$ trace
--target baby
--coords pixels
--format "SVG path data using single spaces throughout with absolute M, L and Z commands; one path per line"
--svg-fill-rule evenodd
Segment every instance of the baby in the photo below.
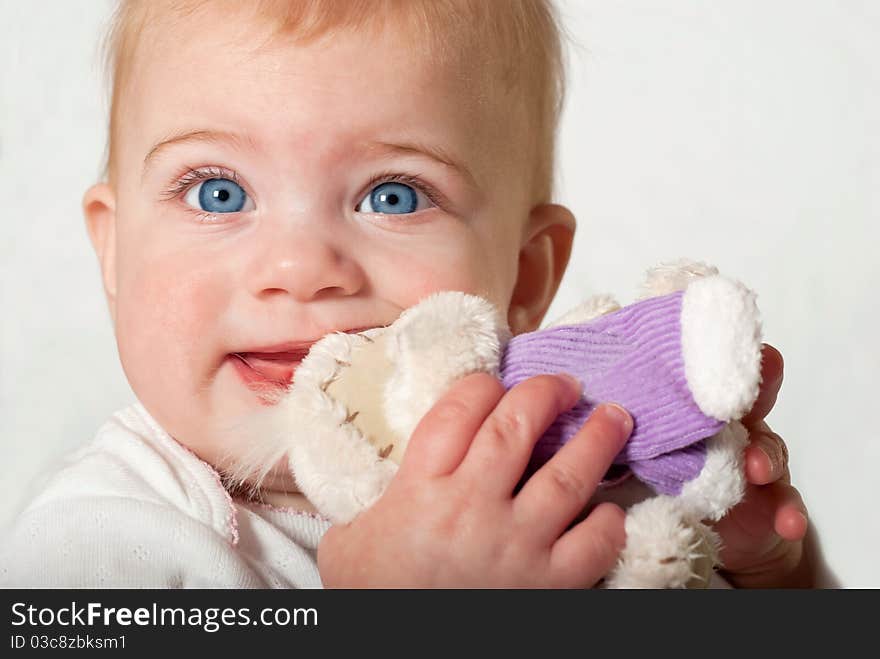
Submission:
M 88 231 L 99 260 L 122 365 L 139 403 L 114 415 L 53 479 L 16 522 L 0 554 L 1 582 L 18 585 L 292 587 L 341 586 L 594 586 L 612 568 L 625 541 L 622 508 L 607 502 L 582 511 L 633 426 L 627 411 L 612 404 L 600 406 L 576 437 L 514 494 L 533 445 L 553 418 L 577 400 L 578 384 L 563 376 L 534 377 L 507 392 L 489 375 L 471 375 L 452 387 L 415 430 L 401 468 L 383 498 L 348 525 L 329 528 L 282 467 L 273 469 L 256 494 L 224 478 L 248 449 L 226 432 L 232 420 L 256 411 L 289 383 L 309 346 L 328 333 L 389 325 L 404 310 L 434 291 L 456 290 L 479 294 L 505 310 L 513 334 L 538 328 L 562 280 L 576 224 L 567 208 L 551 203 L 554 138 L 562 90 L 561 44 L 553 12 L 547 1 L 422 0 L 354 2 L 182 2 L 129 0 L 118 6 L 110 42 L 113 88 L 106 181 L 89 188 L 83 202 Z M 810 584 L 811 567 L 802 546 L 808 520 L 797 492 L 789 484 L 784 444 L 763 422 L 781 384 L 781 357 L 765 349 L 763 392 L 749 418 L 751 442 L 746 458 L 751 493 L 719 524 L 729 582 L 742 586 Z

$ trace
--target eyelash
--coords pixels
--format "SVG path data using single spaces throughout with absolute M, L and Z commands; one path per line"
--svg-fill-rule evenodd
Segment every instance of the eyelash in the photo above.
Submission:
M 167 190 L 162 193 L 162 198 L 167 201 L 182 197 L 192 187 L 202 181 L 218 178 L 226 178 L 245 188 L 235 170 L 214 166 L 198 168 L 187 167 Z M 448 205 L 446 197 L 435 188 L 419 177 L 392 171 L 386 171 L 372 177 L 365 187 L 359 198 L 363 198 L 371 189 L 381 183 L 394 182 L 408 185 L 420 191 L 436 206 L 441 209 L 446 209 Z M 216 217 L 217 213 L 210 213 L 189 207 L 188 209 L 207 222 Z
M 239 177 L 235 171 L 220 167 L 212 166 L 199 169 L 187 167 L 181 175 L 179 175 L 170 188 L 163 193 L 163 199 L 170 200 L 182 195 L 198 182 L 215 178 L 225 178 L 231 180 L 240 186 L 242 185 Z
M 386 171 L 372 177 L 358 198 L 362 198 L 373 188 L 382 183 L 394 182 L 408 185 L 420 191 L 437 207 L 444 210 L 448 208 L 448 202 L 445 196 L 432 186 L 419 177 L 391 171 Z

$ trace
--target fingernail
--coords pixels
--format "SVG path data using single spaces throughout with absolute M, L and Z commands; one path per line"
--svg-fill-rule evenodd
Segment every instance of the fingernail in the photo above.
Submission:
M 623 434 L 629 435 L 633 427 L 633 420 L 629 413 L 621 406 L 615 403 L 607 403 L 603 406 L 607 418 L 611 419 L 620 427 Z
M 778 444 L 765 434 L 759 435 L 759 449 L 767 457 L 770 468 L 771 477 L 775 477 L 779 475 L 782 470 L 782 456 L 778 448 Z
M 763 447 L 760 447 L 760 451 L 765 455 L 768 461 L 769 469 L 771 477 L 776 471 L 775 462 L 772 455 L 770 451 Z

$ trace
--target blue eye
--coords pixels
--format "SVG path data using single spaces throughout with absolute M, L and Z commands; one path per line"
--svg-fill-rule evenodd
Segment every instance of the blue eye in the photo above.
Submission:
M 209 213 L 232 213 L 244 210 L 253 210 L 253 203 L 239 184 L 227 178 L 210 178 L 189 189 L 184 199 L 189 205 Z
M 356 211 L 368 213 L 395 214 L 407 214 L 433 206 L 431 202 L 413 187 L 399 182 L 384 182 L 376 186 L 370 191 L 356 207 Z

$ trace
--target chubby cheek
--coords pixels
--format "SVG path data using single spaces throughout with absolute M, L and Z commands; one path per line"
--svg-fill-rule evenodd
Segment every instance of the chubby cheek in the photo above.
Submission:
M 412 306 L 428 295 L 439 291 L 450 290 L 462 291 L 487 298 L 505 312 L 509 302 L 516 271 L 516 258 L 507 258 L 510 250 L 489 244 L 490 239 L 470 230 L 459 235 L 456 240 L 438 241 L 423 250 L 396 250 L 383 256 L 379 270 L 384 280 L 384 288 L 401 308 Z
M 191 259 L 172 255 L 151 259 L 126 260 L 119 272 L 117 299 L 116 333 L 121 363 L 134 392 L 142 402 L 168 431 L 175 435 L 183 430 L 180 426 L 198 410 L 205 410 L 207 385 L 213 362 L 219 360 L 221 347 L 216 342 L 227 296 L 221 274 L 195 263 Z

